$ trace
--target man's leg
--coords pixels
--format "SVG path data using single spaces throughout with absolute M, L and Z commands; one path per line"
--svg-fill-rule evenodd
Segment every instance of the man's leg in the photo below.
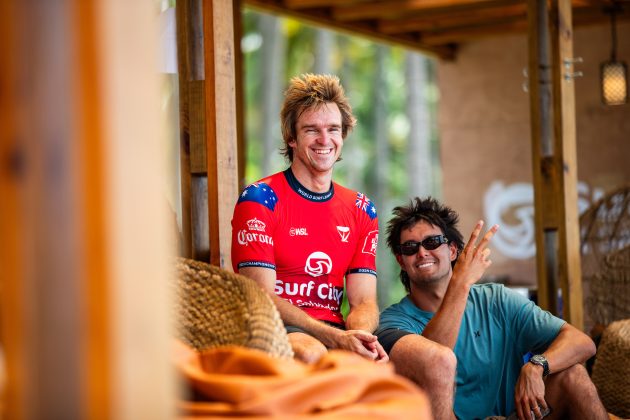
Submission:
M 411 334 L 399 339 L 389 353 L 390 360 L 394 363 L 396 372 L 410 379 L 421 387 L 429 396 L 431 403 L 433 415 L 436 420 L 455 419 L 453 408 L 455 384 L 455 374 L 457 361 L 453 352 L 448 348 L 427 339 L 419 335 Z
M 579 419 L 608 420 L 608 414 L 599 397 L 595 386 L 591 380 L 585 368 L 581 364 L 577 364 L 556 374 L 551 374 L 545 381 L 545 399 L 552 410 L 552 412 L 548 419 Z
M 315 363 L 327 353 L 327 348 L 317 339 L 305 333 L 297 332 L 292 332 L 288 334 L 289 341 L 294 352 L 295 358 L 309 364 Z

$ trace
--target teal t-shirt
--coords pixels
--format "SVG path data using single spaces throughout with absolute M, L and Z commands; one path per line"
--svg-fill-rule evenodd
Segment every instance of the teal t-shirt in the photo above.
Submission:
M 494 284 L 472 285 L 454 351 L 457 358 L 456 391 L 454 409 L 456 415 L 459 419 L 468 420 L 495 415 L 506 416 L 514 411 L 514 388 L 523 363 L 523 356 L 529 352 L 542 353 L 557 336 L 564 321 L 543 310 L 526 298 L 502 285 Z M 420 335 L 434 313 L 424 311 L 416 307 L 409 298 L 405 297 L 400 302 L 389 307 L 381 313 L 379 327 L 376 334 L 387 329 L 399 329 Z

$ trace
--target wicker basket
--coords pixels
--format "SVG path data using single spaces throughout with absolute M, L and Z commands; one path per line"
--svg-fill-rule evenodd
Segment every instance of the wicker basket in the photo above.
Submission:
M 177 292 L 176 290 L 177 330 L 178 337 L 196 349 L 200 350 L 228 345 L 238 345 L 263 351 L 275 357 L 292 359 L 293 355 L 286 332 L 277 310 L 270 297 L 251 279 L 205 263 L 188 259 L 178 258 L 176 264 Z
M 623 418 L 630 418 L 630 319 L 612 322 L 603 332 L 593 370 L 592 378 L 598 390 L 601 400 L 608 411 Z

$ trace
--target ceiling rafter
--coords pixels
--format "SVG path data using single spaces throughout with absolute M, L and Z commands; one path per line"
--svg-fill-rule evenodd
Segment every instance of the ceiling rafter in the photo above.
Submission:
M 525 33 L 527 29 L 527 0 L 242 0 L 246 5 L 280 15 L 291 16 L 321 26 L 352 34 L 358 34 L 375 40 L 398 45 L 417 50 L 446 59 L 452 59 L 459 44 L 482 37 L 519 33 Z M 623 12 L 616 16 L 619 21 L 630 20 L 630 0 L 572 0 L 574 25 L 578 26 L 582 25 L 609 24 L 610 16 L 604 12 L 614 3 L 622 6 Z
M 377 24 L 380 31 L 389 34 L 396 34 L 442 28 L 461 26 L 465 24 L 484 23 L 482 22 L 503 18 L 510 18 L 515 16 L 526 17 L 527 9 L 525 4 L 513 4 L 506 7 L 496 7 L 492 8 L 460 11 L 437 15 L 423 16 L 410 18 L 379 20 Z

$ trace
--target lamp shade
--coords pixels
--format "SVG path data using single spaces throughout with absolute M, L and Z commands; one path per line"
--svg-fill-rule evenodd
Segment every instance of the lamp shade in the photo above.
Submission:
M 624 62 L 614 61 L 608 61 L 601 64 L 602 102 L 607 105 L 621 105 L 627 103 L 628 96 L 627 89 L 627 67 Z

